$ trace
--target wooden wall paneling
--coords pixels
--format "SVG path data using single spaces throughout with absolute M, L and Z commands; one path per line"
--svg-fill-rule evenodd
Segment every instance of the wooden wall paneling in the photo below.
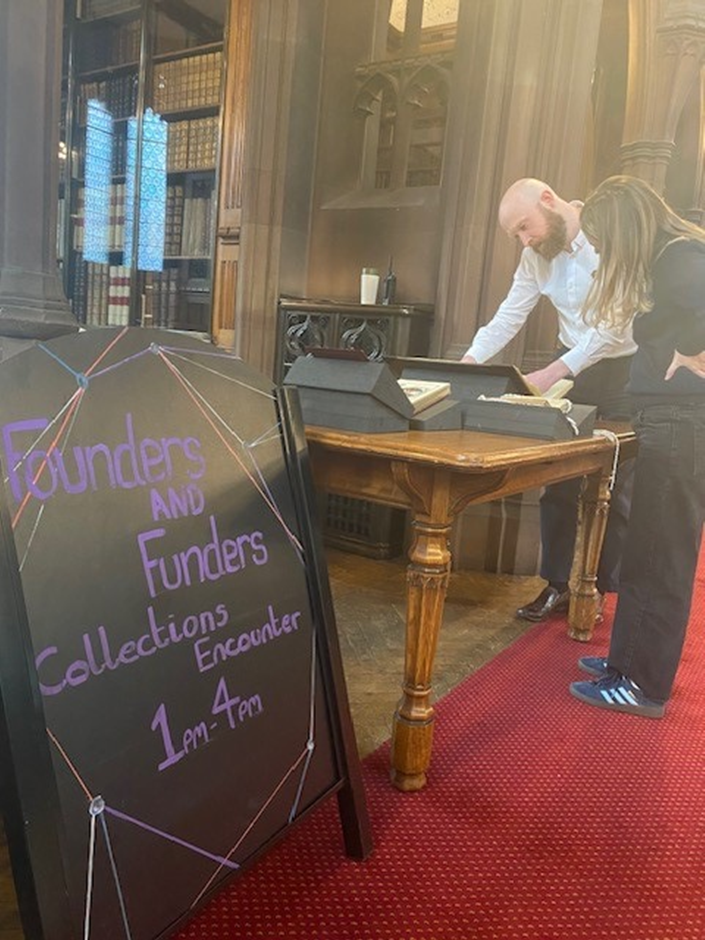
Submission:
M 516 53 L 517 23 L 511 4 L 487 4 L 480 0 L 468 0 L 460 5 L 454 73 L 454 88 L 450 102 L 444 170 L 441 191 L 442 236 L 432 354 L 460 359 L 477 329 L 493 311 L 511 277 L 515 262 L 515 252 L 503 233 L 497 231 L 497 207 L 503 181 L 499 155 L 505 151 L 507 127 L 503 117 L 510 89 L 505 79 L 509 65 Z M 502 268 L 492 277 L 493 264 Z
M 623 138 L 629 62 L 629 30 L 628 7 L 623 0 L 604 0 L 592 93 L 592 118 L 588 125 L 589 144 L 585 151 L 583 176 L 585 193 L 592 190 L 600 181 L 621 171 L 621 161 L 620 150 Z
M 220 237 L 217 246 L 214 265 L 214 297 L 213 301 L 214 321 L 214 340 L 219 345 L 232 350 L 235 346 L 235 326 L 238 270 L 240 251 L 239 241 L 235 239 L 230 240 L 226 237 Z
M 561 0 L 548 0 L 543 6 L 543 17 L 536 19 L 541 25 L 541 35 L 535 37 L 534 52 L 539 63 L 552 62 L 552 68 L 539 68 L 536 78 L 538 91 L 531 119 L 526 175 L 534 175 L 548 182 L 564 199 L 583 199 L 586 195 L 584 153 L 589 140 L 587 130 L 592 114 L 591 89 L 597 54 L 603 0 L 565 3 Z M 548 301 L 542 301 L 538 312 L 531 317 L 526 327 L 522 363 L 525 371 L 532 371 L 554 358 L 557 329 L 555 313 Z M 529 19 L 522 31 L 527 33 L 533 26 L 527 7 L 521 12 Z
M 281 223 L 287 135 L 290 118 L 288 93 L 291 85 L 291 44 L 287 39 L 296 29 L 297 2 L 259 0 L 256 13 L 248 122 L 249 126 L 244 183 L 245 197 L 235 348 L 239 355 L 256 368 L 266 371 L 271 367 L 275 333 L 274 311 L 276 303 L 281 236 Z
M 230 0 L 225 51 L 225 81 L 221 119 L 218 209 L 214 265 L 213 306 L 213 336 L 216 343 L 229 347 L 234 347 L 237 297 L 237 267 L 241 234 L 244 160 L 247 110 L 249 93 L 252 39 L 252 0 Z
M 443 246 L 437 303 L 437 352 L 456 357 L 466 349 L 478 326 L 490 319 L 509 287 L 519 252 L 498 225 L 496 217 L 499 200 L 505 188 L 521 176 L 539 176 L 567 198 L 580 198 L 586 128 L 590 112 L 590 91 L 599 34 L 602 0 L 561 2 L 557 0 L 524 0 L 494 4 L 461 4 L 455 86 L 457 93 L 452 103 L 448 164 L 443 186 Z M 551 312 L 533 317 L 530 326 L 503 351 L 502 361 L 536 360 L 551 355 L 555 334 L 555 319 Z

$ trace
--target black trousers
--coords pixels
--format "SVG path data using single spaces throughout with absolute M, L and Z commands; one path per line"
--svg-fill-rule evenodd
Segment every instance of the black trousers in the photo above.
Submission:
M 634 681 L 648 698 L 662 702 L 669 698 L 680 659 L 688 622 L 705 514 L 705 407 L 704 403 L 678 406 L 652 406 L 637 414 L 635 424 L 639 445 L 636 467 L 632 507 L 622 567 L 621 580 L 608 660 L 609 664 Z
M 567 584 L 570 576 L 576 538 L 578 501 L 582 480 L 578 478 L 547 486 L 540 499 L 540 520 L 542 553 L 541 576 L 554 584 Z M 576 378 L 568 397 L 576 403 L 597 405 L 597 418 L 629 420 L 631 416 L 630 401 L 625 389 L 629 376 L 631 356 L 614 359 L 604 359 L 580 373 Z M 607 527 L 597 575 L 597 588 L 602 593 L 618 590 L 622 554 L 627 531 L 634 474 L 634 460 L 622 461 L 611 496 Z

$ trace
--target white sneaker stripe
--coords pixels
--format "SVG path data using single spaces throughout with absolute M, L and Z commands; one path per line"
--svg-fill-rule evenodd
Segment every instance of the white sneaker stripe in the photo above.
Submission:
M 629 689 L 622 687 L 617 687 L 612 689 L 606 689 L 600 690 L 600 694 L 607 703 L 625 705 L 638 706 L 639 703 L 633 693 Z

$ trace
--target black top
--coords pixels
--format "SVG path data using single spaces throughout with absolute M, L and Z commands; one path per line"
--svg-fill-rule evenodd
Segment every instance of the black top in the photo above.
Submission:
M 676 350 L 684 355 L 694 355 L 705 350 L 705 244 L 686 240 L 676 240 L 666 246 L 657 257 L 652 273 L 654 306 L 652 310 L 634 318 L 633 333 L 638 349 L 633 359 L 628 389 L 637 408 L 649 404 L 676 404 L 705 401 L 705 381 L 685 368 L 678 369 L 671 379 L 666 381 L 664 377 Z

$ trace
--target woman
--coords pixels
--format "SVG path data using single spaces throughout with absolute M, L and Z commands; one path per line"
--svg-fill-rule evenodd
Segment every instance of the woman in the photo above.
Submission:
M 572 683 L 570 690 L 577 699 L 601 707 L 654 718 L 663 717 L 678 667 L 687 626 L 705 513 L 705 231 L 677 216 L 648 184 L 638 179 L 623 176 L 606 179 L 587 200 L 581 215 L 582 229 L 599 254 L 599 265 L 584 308 L 587 322 L 625 329 L 631 324 L 638 347 L 632 363 L 629 389 L 636 414 L 635 427 L 639 444 L 631 512 L 621 570 L 619 593 L 608 658 L 584 657 L 578 664 L 597 679 Z

